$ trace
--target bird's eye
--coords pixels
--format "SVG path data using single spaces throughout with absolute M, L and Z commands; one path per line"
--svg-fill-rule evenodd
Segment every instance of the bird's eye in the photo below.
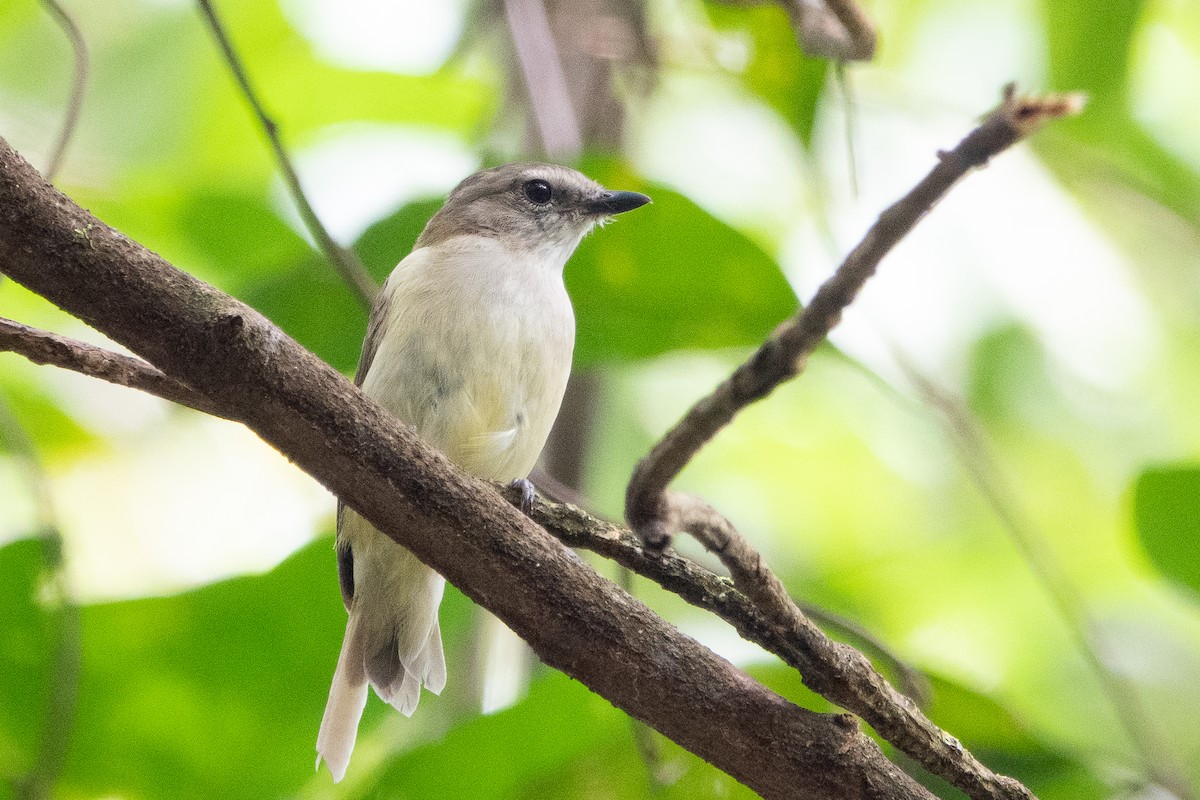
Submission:
M 543 205 L 547 204 L 551 201 L 553 194 L 551 186 L 545 180 L 535 179 L 525 183 L 523 188 L 525 196 L 533 203 L 539 205 Z

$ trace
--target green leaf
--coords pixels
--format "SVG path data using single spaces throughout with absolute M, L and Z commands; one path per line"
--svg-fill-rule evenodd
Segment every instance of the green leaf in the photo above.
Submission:
M 1118 103 L 1124 99 L 1132 44 L 1145 0 L 1112 0 L 1101 7 L 1087 0 L 1047 0 L 1041 4 L 1048 38 L 1051 76 L 1054 88 L 1063 91 L 1086 91 L 1093 103 L 1103 106 Z
M 1134 486 L 1134 509 L 1137 533 L 1152 561 L 1166 577 L 1200 594 L 1200 464 L 1177 464 L 1148 469 L 1139 476 Z
M 406 753 L 378 776 L 378 785 L 400 793 L 396 796 L 416 798 L 469 797 L 475 800 L 509 797 L 522 782 L 545 772 L 555 770 L 615 737 L 628 736 L 621 714 L 578 684 L 556 673 L 536 683 L 526 698 L 516 706 L 494 715 L 473 719 L 447 734 L 441 741 Z
M 607 185 L 643 190 L 653 198 L 653 204 L 625 215 L 586 239 L 566 268 L 566 280 L 577 314 L 576 366 L 587 366 L 600 362 L 649 358 L 675 349 L 710 349 L 756 345 L 797 308 L 797 299 L 775 261 L 743 234 L 709 214 L 687 198 L 663 186 L 632 186 L 627 181 L 606 181 Z
M 222 289 L 236 292 L 236 287 L 253 284 L 255 280 L 265 276 L 272 278 L 280 271 L 294 269 L 296 264 L 311 257 L 312 251 L 307 242 L 293 230 L 269 207 L 264 194 L 213 188 L 199 188 L 184 197 L 178 212 L 177 222 L 180 233 L 189 248 L 204 259 L 205 266 L 218 272 Z
M 639 753 L 632 721 L 621 711 L 559 672 L 547 671 L 520 703 L 497 714 L 472 719 L 459 725 L 439 741 L 398 756 L 376 776 L 375 784 L 364 796 L 419 800 L 426 798 L 470 798 L 474 800 L 500 800 L 504 798 L 536 798 L 546 800 L 598 798 L 677 800 L 700 797 L 751 798 L 758 796 L 736 781 L 652 731 L 647 731 L 673 780 L 659 789 L 650 780 L 648 767 Z
M 1129 90 L 1130 63 L 1144 8 L 1145 0 L 1119 0 L 1099 6 L 1086 0 L 1048 0 L 1042 4 L 1048 38 L 1051 87 L 1059 91 L 1084 91 L 1089 98 L 1085 112 L 1077 116 L 1059 120 L 1031 142 L 1051 168 L 1079 186 L 1094 187 L 1114 178 L 1133 186 L 1189 222 L 1200 217 L 1200 176 L 1180 158 L 1154 139 L 1130 113 Z
M 265 575 L 238 578 L 179 595 L 89 606 L 82 608 L 82 672 L 76 721 L 61 796 L 164 798 L 259 798 L 291 795 L 314 778 L 315 739 L 347 617 L 338 592 L 331 540 L 325 537 Z M 39 730 L 49 681 L 47 623 L 34 600 L 41 565 L 38 543 L 25 541 L 0 549 L 0 773 L 13 775 L 27 770 L 32 757 L 30 732 Z M 467 706 L 452 696 L 470 691 L 461 650 L 473 608 L 459 593 L 448 591 L 440 618 L 456 680 L 447 688 L 452 699 L 425 697 L 421 704 L 428 713 L 403 723 L 406 737 L 423 736 Z M 370 737 L 379 720 L 395 713 L 372 699 L 363 722 L 363 737 Z
M 367 312 L 323 256 L 311 253 L 290 270 L 266 276 L 237 294 L 241 299 L 261 312 L 292 337 L 343 373 L 353 372 L 357 364 L 366 327 Z

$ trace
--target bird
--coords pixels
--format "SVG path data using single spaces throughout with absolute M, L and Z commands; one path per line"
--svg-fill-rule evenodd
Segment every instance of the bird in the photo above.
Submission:
M 421 232 L 411 253 L 394 268 L 373 304 L 355 380 L 362 391 L 466 471 L 493 481 L 521 481 L 525 492 L 533 491 L 526 479 L 539 456 L 558 412 L 570 373 L 576 322 L 562 276 L 565 264 L 585 235 L 617 214 L 643 206 L 651 199 L 638 192 L 609 190 L 574 169 L 551 164 L 517 163 L 482 170 L 461 181 Z M 339 501 L 336 544 L 338 579 L 349 618 L 317 740 L 317 769 L 324 759 L 335 781 L 341 781 L 348 766 L 370 686 L 380 698 L 408 717 L 415 711 L 423 688 L 438 695 L 447 678 L 438 614 L 445 579 Z

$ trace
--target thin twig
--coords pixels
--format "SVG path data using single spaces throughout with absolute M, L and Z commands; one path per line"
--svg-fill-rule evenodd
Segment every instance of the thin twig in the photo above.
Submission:
M 990 772 L 934 726 L 876 672 L 859 652 L 830 643 L 800 610 L 758 552 L 724 516 L 698 497 L 668 492 L 668 486 L 694 455 L 745 406 L 766 396 L 781 383 L 802 372 L 808 357 L 833 327 L 884 257 L 959 179 L 1038 128 L 1046 120 L 1078 112 L 1083 105 L 1080 95 L 1021 99 L 1009 85 L 1000 106 L 951 151 L 939 154 L 939 163 L 907 196 L 886 210 L 804 310 L 781 325 L 757 352 L 662 438 L 636 468 L 626 492 L 626 519 L 651 550 L 663 551 L 676 531 L 687 531 L 723 561 L 738 588 L 772 624 L 809 645 L 806 668 L 797 665 L 807 686 L 862 717 L 884 738 L 973 798 L 1027 798 L 1033 796 L 1021 784 Z
M 57 641 L 52 658 L 49 678 L 51 682 L 41 734 L 31 770 L 14 785 L 16 800 L 45 800 L 53 796 L 55 785 L 63 769 L 75 724 L 81 660 L 81 637 L 79 608 L 72 602 L 66 583 L 63 541 L 53 506 L 49 479 L 38 455 L 36 446 L 5 398 L 0 395 L 0 442 L 22 465 L 36 509 L 37 531 L 43 550 L 45 596 L 51 599 L 58 618 Z
M 59 135 L 45 172 L 46 177 L 51 183 L 55 181 L 63 163 L 68 145 L 77 127 L 85 93 L 89 69 L 89 58 L 88 49 L 80 29 L 74 19 L 57 0 L 41 0 L 43 5 L 60 26 L 70 41 L 74 56 L 74 67 L 71 91 Z
M 766 396 L 780 384 L 803 372 L 808 357 L 839 321 L 843 312 L 875 270 L 881 260 L 963 176 L 1038 128 L 1043 121 L 1078 112 L 1083 100 L 1075 95 L 1020 99 L 1010 85 L 1005 91 L 1003 103 L 951 151 L 939 153 L 938 164 L 911 192 L 884 212 L 832 276 L 798 315 L 784 322 L 759 349 L 711 394 L 697 403 L 657 444 L 635 469 L 626 493 L 626 518 L 651 546 L 664 547 L 670 542 L 672 514 L 665 490 L 693 456 L 744 407 Z
M 320 220 L 305 193 L 295 168 L 281 140 L 278 124 L 269 116 L 251 84 L 244 64 L 233 47 L 231 41 L 217 15 L 211 0 L 197 0 L 200 9 L 223 54 L 224 58 L 269 141 L 286 186 L 307 228 L 322 251 L 348 286 L 367 310 L 371 308 L 379 286 L 353 251 L 336 242 Z
M 37 364 L 57 366 L 112 383 L 140 390 L 214 416 L 225 417 L 221 409 L 201 393 L 166 375 L 152 365 L 142 359 L 117 353 L 77 340 L 21 324 L 4 318 L 0 318 L 0 352 L 14 352 Z
M 849 184 L 852 197 L 858 201 L 860 194 L 860 181 L 858 167 L 856 129 L 857 110 L 849 73 L 845 66 L 844 62 L 837 62 L 835 69 L 836 80 L 839 87 L 844 111 L 843 117 L 844 121 Z
M 1059 561 L 1045 545 L 1045 537 L 1022 509 L 1010 484 L 1006 481 L 986 436 L 970 412 L 956 399 L 938 387 L 897 351 L 897 360 L 903 371 L 929 405 L 939 411 L 963 464 L 1015 547 L 1067 625 L 1075 642 L 1140 758 L 1147 777 L 1183 800 L 1194 800 L 1195 796 L 1152 716 L 1129 681 L 1112 670 L 1103 655 L 1104 645 L 1099 626 Z

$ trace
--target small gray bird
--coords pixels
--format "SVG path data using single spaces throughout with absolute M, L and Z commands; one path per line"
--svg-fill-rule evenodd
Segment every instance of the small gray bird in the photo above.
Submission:
M 649 203 L 644 194 L 608 190 L 573 169 L 545 164 L 514 164 L 478 172 L 459 184 L 385 283 L 371 314 L 355 384 L 467 471 L 488 480 L 524 480 L 536 462 L 558 412 L 569 375 L 574 341 L 574 313 L 562 281 L 563 266 L 585 234 L 614 215 Z M 380 698 L 407 716 L 416 709 L 422 686 L 436 694 L 445 687 L 446 673 L 438 616 L 445 580 L 349 509 L 339 505 L 337 543 L 339 580 L 349 619 L 317 741 L 318 767 L 323 758 L 337 781 L 345 775 L 370 683 Z

